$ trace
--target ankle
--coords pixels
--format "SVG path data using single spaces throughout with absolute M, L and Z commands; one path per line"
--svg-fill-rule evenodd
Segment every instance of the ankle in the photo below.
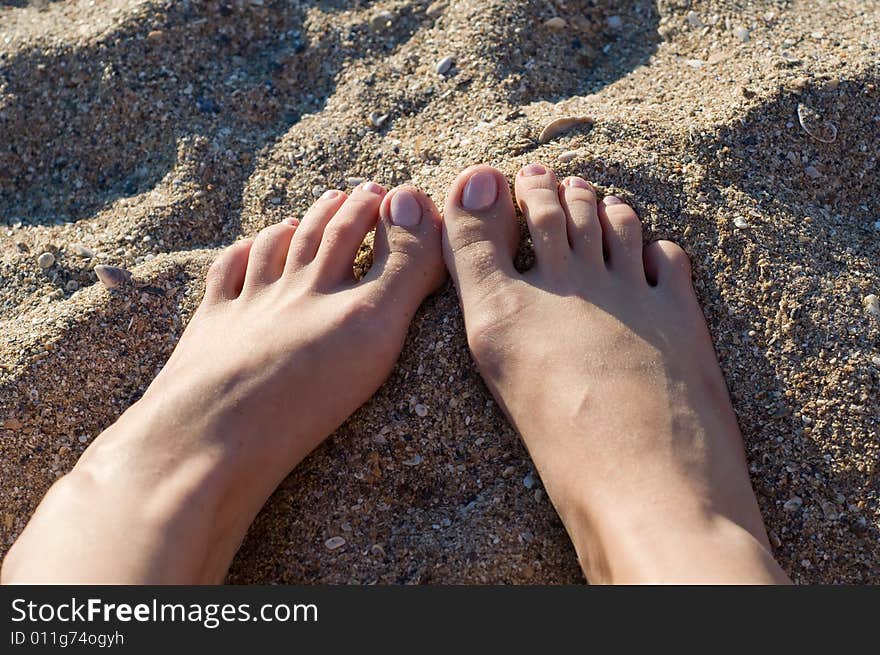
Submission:
M 756 535 L 726 516 L 708 511 L 691 511 L 684 507 L 680 513 L 649 516 L 621 509 L 615 516 L 590 522 L 583 516 L 569 527 L 584 573 L 592 584 L 777 584 L 790 582 L 774 559 L 761 535 Z

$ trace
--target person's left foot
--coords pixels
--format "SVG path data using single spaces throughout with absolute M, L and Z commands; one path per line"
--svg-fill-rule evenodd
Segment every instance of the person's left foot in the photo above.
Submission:
M 209 271 L 205 297 L 164 369 L 137 403 L 95 440 L 71 472 L 54 485 L 3 563 L 2 582 L 201 583 L 221 581 L 246 530 L 267 498 L 288 472 L 378 389 L 397 361 L 411 318 L 424 298 L 439 286 L 445 277 L 440 245 L 440 217 L 430 198 L 409 186 L 386 193 L 380 186 L 368 181 L 347 196 L 339 191 L 328 191 L 299 222 L 292 220 L 264 229 L 255 240 L 238 242 L 222 253 Z M 352 264 L 366 233 L 375 226 L 374 263 L 362 281 L 355 280 Z

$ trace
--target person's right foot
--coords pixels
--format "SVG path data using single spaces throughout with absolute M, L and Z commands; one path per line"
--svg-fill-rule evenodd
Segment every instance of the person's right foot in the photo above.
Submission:
M 559 186 L 553 172 L 533 163 L 516 175 L 516 194 L 534 242 L 536 266 L 524 274 L 516 272 L 513 260 L 519 234 L 506 178 L 495 169 L 481 165 L 464 171 L 449 190 L 444 216 L 443 253 L 461 298 L 470 349 L 490 389 L 523 438 L 553 502 L 572 537 L 586 576 L 592 582 L 787 582 L 787 578 L 772 557 L 747 472 L 741 438 L 707 328 L 691 284 L 689 261 L 683 250 L 668 240 L 643 247 L 640 222 L 632 208 L 610 196 L 598 207 L 594 190 L 581 178 L 569 178 Z

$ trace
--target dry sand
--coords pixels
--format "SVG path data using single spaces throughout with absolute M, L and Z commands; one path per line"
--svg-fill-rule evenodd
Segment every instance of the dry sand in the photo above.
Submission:
M 797 582 L 880 583 L 880 315 L 869 296 L 880 293 L 880 185 L 876 179 L 880 144 L 880 8 L 875 0 L 539 1 L 272 1 L 0 0 L 0 555 L 8 548 L 53 480 L 71 468 L 87 444 L 141 394 L 168 356 L 200 298 L 204 271 L 218 249 L 287 215 L 300 215 L 320 191 L 370 177 L 389 186 L 412 181 L 441 204 L 446 186 L 465 165 L 488 161 L 510 174 L 527 161 L 545 162 L 562 174 L 580 174 L 637 205 L 650 238 L 674 238 L 693 256 L 696 283 L 743 429 L 754 483 L 778 559 Z M 229 574 L 231 582 L 560 583 L 583 581 L 572 549 L 523 448 L 485 389 L 469 357 L 454 290 L 447 284 L 419 312 L 397 370 L 380 392 L 286 480 L 257 519 Z M 111 292 L 98 283 L 92 268 L 100 262 L 133 270 L 133 284 Z M 596 120 L 540 145 L 538 135 L 553 117 L 585 115 Z M 436 64 L 449 55 L 455 64 L 441 75 Z M 332 551 L 324 543 L 335 536 L 346 542 Z M 369 243 L 359 263 L 369 265 Z

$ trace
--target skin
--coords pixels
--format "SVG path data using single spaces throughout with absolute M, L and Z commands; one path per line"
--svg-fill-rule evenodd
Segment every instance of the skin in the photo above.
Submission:
M 221 583 L 250 523 L 277 485 L 312 450 L 376 391 L 389 375 L 403 345 L 409 322 L 422 300 L 446 279 L 440 249 L 441 225 L 437 209 L 426 195 L 409 187 L 389 192 L 368 181 L 346 196 L 341 191 L 317 201 L 302 219 L 265 228 L 254 240 L 236 243 L 222 254 L 208 272 L 205 297 L 166 365 L 141 398 L 92 443 L 71 472 L 52 487 L 2 564 L 2 582 L 101 583 Z M 352 268 L 359 245 L 375 225 L 374 264 L 363 279 L 356 282 Z M 413 226 L 392 225 L 389 212 L 404 194 L 410 198 L 402 204 L 419 222 Z
M 525 442 L 549 494 L 572 539 L 585 574 L 592 583 L 783 583 L 789 581 L 772 556 L 748 475 L 741 437 L 704 319 L 691 284 L 689 259 L 678 245 L 662 240 L 643 247 L 640 221 L 632 209 L 613 196 L 598 205 L 595 192 L 582 178 L 569 178 L 560 186 L 552 170 L 529 164 L 515 178 L 516 197 L 534 242 L 536 265 L 524 274 L 512 266 L 519 233 L 506 179 L 496 170 L 482 165 L 463 172 L 450 188 L 444 212 L 443 254 L 460 295 L 470 349 L 491 391 Z
M 144 396 L 93 442 L 71 472 L 52 487 L 2 564 L 2 583 L 210 583 L 222 581 L 250 523 L 273 490 L 299 462 L 377 390 L 389 374 L 401 350 L 409 322 L 422 300 L 442 283 L 444 257 L 461 297 L 470 348 L 490 389 L 526 443 L 591 582 L 788 582 L 772 557 L 747 473 L 741 439 L 700 308 L 693 293 L 687 256 L 670 241 L 642 246 L 640 224 L 633 210 L 620 202 L 598 206 L 593 188 L 576 177 L 559 186 L 552 171 L 527 166 L 516 178 L 516 193 L 535 244 L 537 266 L 523 275 L 512 267 L 518 232 L 507 180 L 496 170 L 482 165 L 463 172 L 449 190 L 443 223 L 429 198 L 410 186 L 386 192 L 369 181 L 351 193 L 333 192 L 316 202 L 301 221 L 287 220 L 227 249 L 209 270 L 205 297 L 173 354 Z M 374 264 L 364 279 L 355 281 L 351 266 L 362 239 L 375 225 Z

